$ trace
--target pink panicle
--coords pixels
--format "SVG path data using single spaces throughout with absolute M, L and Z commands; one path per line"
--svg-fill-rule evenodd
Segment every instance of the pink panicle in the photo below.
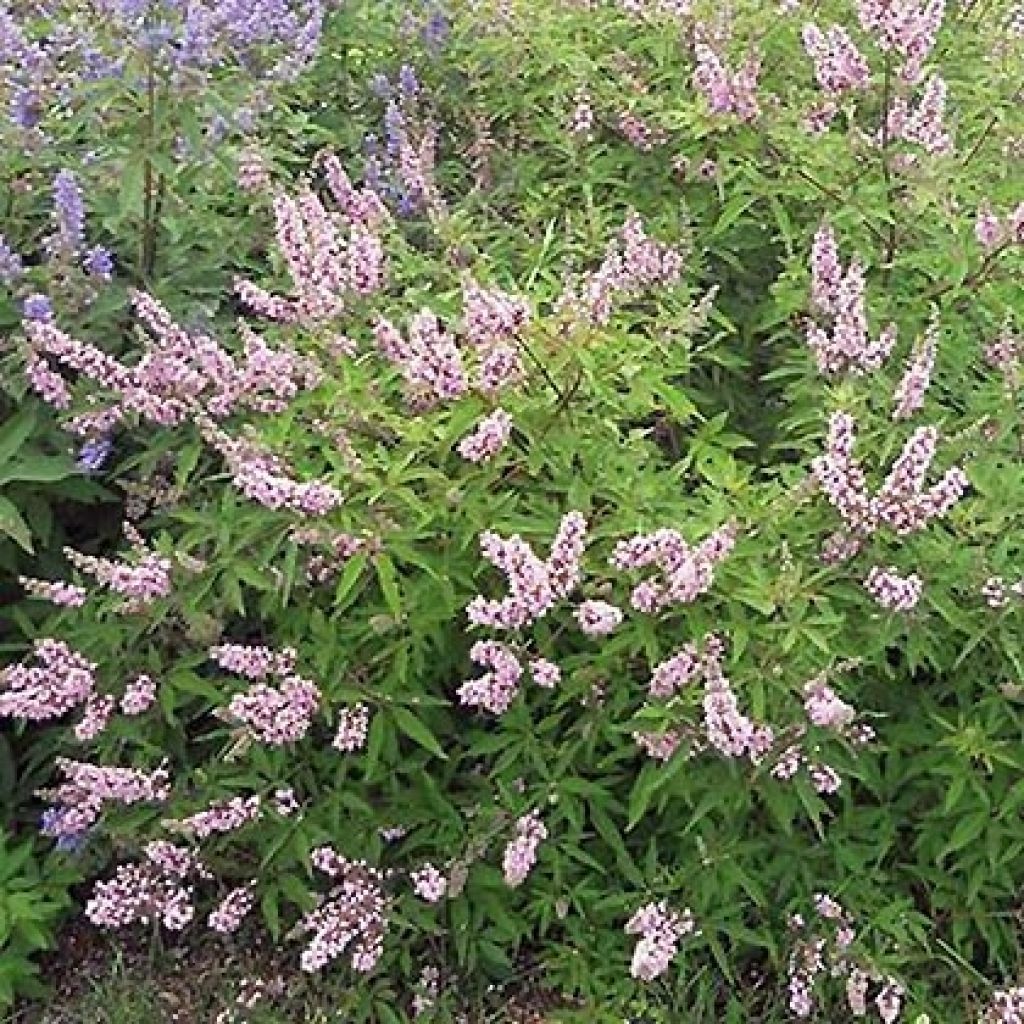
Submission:
M 61 717 L 88 700 L 94 693 L 96 682 L 94 674 L 97 666 L 60 640 L 42 639 L 34 643 L 34 656 L 38 664 L 31 667 L 20 664 L 10 666 L 0 671 L 0 717 L 16 717 L 34 721 L 43 721 Z
M 537 811 L 533 811 L 517 819 L 515 836 L 506 846 L 503 857 L 503 870 L 506 884 L 511 887 L 517 887 L 522 884 L 537 861 L 537 850 L 541 842 L 547 838 L 548 833 Z
M 671 909 L 665 901 L 647 904 L 636 911 L 625 926 L 625 934 L 639 936 L 632 958 L 631 973 L 634 978 L 646 982 L 654 980 L 666 971 L 677 954 L 680 941 L 687 936 L 694 934 L 696 926 L 692 911 L 687 908 L 680 912 Z

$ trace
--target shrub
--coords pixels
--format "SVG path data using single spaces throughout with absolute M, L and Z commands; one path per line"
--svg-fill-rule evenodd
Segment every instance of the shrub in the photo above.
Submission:
M 1021 37 L 966 7 L 863 4 L 767 14 L 755 4 L 726 16 L 666 3 L 454 10 L 449 45 L 417 74 L 407 66 L 371 83 L 386 131 L 356 185 L 330 150 L 316 155 L 313 178 L 279 184 L 272 203 L 276 249 L 266 270 L 237 278 L 238 325 L 187 326 L 188 298 L 140 288 L 130 295 L 134 346 L 112 354 L 58 314 L 25 319 L 22 354 L 40 390 L 132 439 L 123 550 L 68 554 L 74 581 L 27 584 L 62 606 L 27 660 L 6 670 L 0 713 L 44 722 L 71 716 L 44 831 L 87 844 L 98 879 L 84 913 L 105 928 L 150 921 L 233 934 L 256 915 L 310 973 L 342 961 L 368 978 L 353 991 L 353 1018 L 388 1020 L 475 975 L 507 981 L 528 970 L 589 1009 L 640 997 L 710 1020 L 755 1013 L 761 976 L 793 1015 L 911 1011 L 971 1017 L 1020 960 L 1013 916 L 1022 845 L 1018 793 L 1021 449 L 1019 293 L 1022 212 L 1011 181 L 1020 112 L 1006 103 Z

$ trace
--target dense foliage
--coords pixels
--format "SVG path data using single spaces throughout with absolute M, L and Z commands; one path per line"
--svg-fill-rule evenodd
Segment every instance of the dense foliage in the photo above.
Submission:
M 467 995 L 492 983 L 540 986 L 582 1019 L 752 1020 L 791 1017 L 1013 1021 L 1022 1010 L 1019 885 L 1024 865 L 1022 694 L 1024 431 L 1021 316 L 1024 11 L 1012 4 L 899 0 L 713 4 L 675 0 L 414 3 L 55 0 L 0 9 L 5 101 L 0 317 L 7 329 L 0 459 L 0 557 L 12 590 L 0 700 L 0 785 L 12 832 L 40 831 L 41 851 L 84 880 L 80 912 L 97 927 L 221 932 L 229 943 L 267 934 L 294 949 L 295 970 L 352 972 L 346 1020 L 450 1019 Z M 26 940 L 36 949 L 59 908 L 63 877 L 50 871 Z M 22 839 L 0 848 L 0 879 L 22 872 Z M 257 985 L 223 1019 L 241 1019 Z

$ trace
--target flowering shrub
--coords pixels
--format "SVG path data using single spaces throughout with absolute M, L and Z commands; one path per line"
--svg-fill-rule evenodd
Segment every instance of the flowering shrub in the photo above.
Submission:
M 290 946 L 301 971 L 354 970 L 353 1020 L 421 1013 L 474 974 L 503 980 L 535 967 L 549 988 L 584 1005 L 692 1005 L 693 1020 L 751 1019 L 768 979 L 768 1004 L 794 1015 L 997 1014 L 1013 1004 L 1018 952 L 1013 922 L 1020 857 L 1021 442 L 1019 300 L 1022 207 L 1013 182 L 1024 126 L 1009 98 L 1021 60 L 1021 27 L 923 1 L 722 8 L 626 0 L 619 3 L 488 4 L 346 12 L 370 26 L 368 50 L 350 69 L 362 124 L 385 123 L 359 158 L 352 129 L 315 153 L 296 179 L 243 160 L 260 244 L 229 261 L 237 318 L 190 319 L 189 301 L 146 260 L 117 311 L 130 326 L 109 345 L 79 307 L 46 297 L 23 308 L 15 359 L 30 389 L 72 433 L 94 445 L 115 433 L 135 454 L 117 473 L 125 495 L 123 537 L 93 554 L 68 546 L 62 575 L 25 577 L 25 593 L 55 606 L 28 655 L 0 675 L 0 716 L 64 724 L 42 829 L 93 875 L 83 914 L 108 930 L 155 922 L 177 934 L 205 928 L 238 942 L 258 928 Z M 81 252 L 84 217 L 62 188 L 54 249 Z M 404 57 L 398 67 L 371 66 L 374 43 L 393 27 Z

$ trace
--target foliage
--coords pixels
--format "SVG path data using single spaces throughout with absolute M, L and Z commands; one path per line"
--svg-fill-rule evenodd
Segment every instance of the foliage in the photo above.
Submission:
M 39 967 L 32 961 L 33 955 L 54 945 L 56 926 L 70 902 L 67 892 L 67 886 L 75 880 L 75 875 L 50 855 L 43 861 L 36 860 L 32 841 L 15 842 L 5 832 L 0 838 L 0 974 L 0 1003 L 9 1004 L 15 995 L 42 994 L 46 990 L 35 977 Z
M 122 173 L 120 192 L 89 188 L 90 211 L 126 254 L 102 299 L 66 303 L 54 269 L 51 309 L 27 309 L 12 362 L 85 441 L 117 436 L 116 484 L 126 496 L 124 544 L 103 533 L 67 553 L 67 583 L 29 579 L 27 591 L 63 607 L 45 624 L 27 623 L 36 651 L 5 671 L 0 713 L 47 724 L 68 716 L 43 826 L 97 878 L 84 914 L 103 927 L 145 922 L 229 934 L 256 917 L 305 970 L 355 970 L 351 1020 L 426 1016 L 471 978 L 510 983 L 536 976 L 591 1020 L 597 1006 L 690 1007 L 691 1020 L 750 1020 L 752 1002 L 833 1019 L 866 1001 L 881 1018 L 970 1019 L 1021 971 L 1016 891 L 1024 854 L 1021 724 L 1022 270 L 1020 15 L 996 18 L 985 4 L 879 3 L 717 7 L 642 0 L 619 3 L 352 5 L 328 21 L 320 58 L 300 80 L 277 86 L 269 114 L 233 189 L 224 166 L 171 162 L 182 126 L 152 113 L 187 84 L 153 60 L 137 113 L 111 128 L 97 162 Z M 39 210 L 15 213 L 23 245 Z M 26 411 L 5 428 L 15 438 L 36 420 Z M 252 84 L 227 67 L 223 94 Z

